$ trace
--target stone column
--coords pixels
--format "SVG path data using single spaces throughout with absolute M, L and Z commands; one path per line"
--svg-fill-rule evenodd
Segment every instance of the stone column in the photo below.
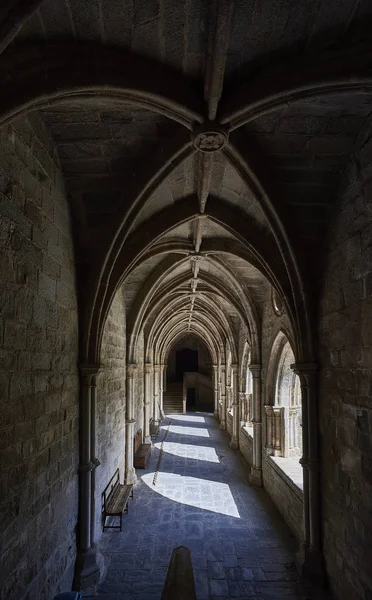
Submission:
M 97 376 L 93 374 L 91 385 L 91 446 L 90 451 L 92 468 L 91 475 L 91 545 L 94 546 L 96 537 L 95 526 L 96 521 L 95 516 L 96 484 L 95 469 L 100 465 L 100 461 L 96 458 L 96 416 L 97 394 Z
M 151 443 L 150 429 L 151 409 L 151 381 L 152 373 L 153 369 L 151 364 L 146 363 L 144 367 L 144 374 L 145 378 L 144 385 L 145 389 L 144 400 L 144 443 Z
M 220 429 L 222 430 L 226 430 L 226 367 L 225 365 L 221 365 L 220 370 L 220 375 L 221 379 L 220 383 L 221 387 L 221 404 L 220 425 Z
M 153 415 L 154 425 L 158 425 L 160 421 L 159 398 L 159 373 L 160 365 L 155 364 L 153 370 Z
M 232 435 L 230 443 L 230 447 L 234 449 L 238 449 L 239 445 L 239 378 L 238 365 L 234 363 L 231 367 L 231 388 L 232 400 L 233 422 L 233 428 Z
M 261 399 L 261 364 L 250 364 L 249 368 L 252 374 L 253 381 L 252 398 L 253 408 L 252 412 L 253 436 L 253 463 L 249 478 L 250 484 L 258 486 L 262 486 L 262 422 Z
M 166 371 L 167 365 L 163 364 L 160 365 L 159 382 L 159 397 L 160 415 L 160 419 L 163 419 L 165 415 L 164 413 L 163 402 L 163 395 L 165 390 L 166 392 Z
M 133 463 L 134 447 L 133 448 L 134 440 L 134 425 L 136 421 L 134 418 L 134 406 L 135 396 L 134 398 L 135 390 L 134 388 L 135 384 L 135 378 L 137 370 L 137 364 L 128 364 L 126 372 L 126 430 L 125 451 L 125 484 L 134 484 L 137 480 Z
M 79 548 L 76 572 L 76 577 L 81 590 L 87 589 L 99 581 L 103 566 L 102 557 L 92 546 L 94 544 L 95 530 L 94 523 L 95 519 L 94 478 L 91 474 L 100 463 L 95 457 L 95 413 L 96 395 L 95 391 L 96 381 L 95 377 L 100 366 L 93 364 L 80 364 L 81 381 L 80 398 L 80 428 L 79 432 L 80 440 L 79 481 Z
M 219 413 L 219 388 L 218 371 L 218 367 L 217 363 L 212 365 L 213 369 L 213 382 L 214 404 L 214 417 L 217 418 Z
M 247 400 L 247 396 L 245 392 L 240 391 L 239 394 L 239 415 L 240 427 L 248 426 L 248 413 Z
M 303 451 L 301 462 L 303 469 L 304 528 L 304 546 L 297 556 L 297 561 L 304 576 L 314 579 L 321 584 L 325 584 L 325 570 L 321 544 L 320 488 L 319 481 L 320 474 L 318 438 L 318 410 L 317 365 L 313 363 L 297 363 L 291 366 L 299 377 L 301 385 L 302 409 Z

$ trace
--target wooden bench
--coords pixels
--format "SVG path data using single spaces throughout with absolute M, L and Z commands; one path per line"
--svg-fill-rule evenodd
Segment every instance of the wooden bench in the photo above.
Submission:
M 139 430 L 135 436 L 134 443 L 134 468 L 146 468 L 146 465 L 151 453 L 151 443 L 142 443 L 142 430 Z
M 103 497 L 102 517 L 103 523 L 103 531 L 108 528 L 119 529 L 122 531 L 122 518 L 123 512 L 128 514 L 128 504 L 129 498 L 133 499 L 133 485 L 128 485 L 120 484 L 119 473 L 119 469 L 117 469 L 114 475 L 110 480 L 102 495 Z M 120 525 L 106 525 L 106 517 L 115 517 L 120 517 Z

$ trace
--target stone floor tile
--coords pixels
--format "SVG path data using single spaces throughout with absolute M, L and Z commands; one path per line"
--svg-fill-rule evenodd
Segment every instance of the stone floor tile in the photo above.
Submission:
M 218 579 L 217 580 L 211 579 L 209 582 L 210 590 L 210 594 L 214 597 L 224 597 L 228 596 L 229 592 L 229 589 L 226 580 L 222 580 Z
M 223 562 L 213 561 L 208 561 L 208 577 L 211 579 L 225 579 L 226 577 L 225 573 L 224 564 Z
M 225 556 L 224 559 L 224 563 L 225 567 L 238 567 L 238 562 L 237 558 L 235 554 L 230 554 L 232 555 Z
M 165 423 L 172 422 L 172 429 L 166 441 L 156 485 L 152 485 L 159 454 L 159 446 L 165 431 L 163 427 L 156 441 L 147 469 L 137 471 L 138 482 L 135 487 L 134 500 L 130 502 L 129 513 L 123 517 L 123 532 L 107 531 L 102 535 L 99 546 L 107 564 L 107 576 L 99 587 L 96 600 L 160 600 L 172 551 L 177 545 L 186 545 L 191 551 L 197 595 L 197 600 L 226 600 L 232 598 L 244 600 L 257 596 L 260 600 L 271 599 L 301 600 L 304 596 L 303 587 L 298 587 L 299 578 L 293 566 L 296 543 L 266 493 L 249 486 L 247 479 L 247 466 L 242 456 L 230 449 L 228 435 L 220 430 L 215 419 L 209 414 L 168 416 Z M 220 462 L 210 462 L 211 457 Z

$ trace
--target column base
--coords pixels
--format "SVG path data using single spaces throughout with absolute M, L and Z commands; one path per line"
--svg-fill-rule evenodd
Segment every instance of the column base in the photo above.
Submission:
M 220 430 L 226 430 L 226 423 L 222 421 L 221 420 L 219 427 Z
M 101 581 L 104 571 L 104 556 L 95 548 L 91 548 L 84 552 L 80 552 L 77 557 L 73 584 L 73 588 L 85 592 L 94 589 L 97 584 Z
M 137 477 L 135 471 L 135 470 L 133 467 L 126 473 L 125 480 L 125 484 L 129 485 L 131 484 L 135 485 L 137 481 Z
M 151 444 L 151 437 L 149 434 L 148 436 L 144 436 L 144 440 L 143 443 L 147 444 Z
M 230 443 L 230 448 L 237 450 L 239 447 L 238 441 L 236 437 L 232 437 Z
M 215 410 L 213 414 L 214 418 L 217 418 L 215 419 L 219 418 L 219 411 L 217 410 Z
M 318 550 L 314 550 L 305 546 L 295 554 L 295 563 L 298 571 L 303 578 L 309 581 L 313 584 L 320 587 L 325 588 L 327 587 L 327 579 L 324 562 L 323 554 Z
M 263 483 L 262 476 L 262 469 L 251 467 L 251 469 L 248 478 L 250 484 L 257 487 L 262 487 Z

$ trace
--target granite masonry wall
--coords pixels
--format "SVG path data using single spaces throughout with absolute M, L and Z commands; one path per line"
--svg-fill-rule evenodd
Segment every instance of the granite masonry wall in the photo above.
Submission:
M 253 438 L 250 436 L 245 428 L 240 428 L 239 433 L 239 448 L 241 453 L 247 462 L 250 467 L 253 463 Z
M 54 149 L 42 123 L 35 114 L 28 118 L 18 119 L 0 131 L 0 442 L 0 597 L 9 600 L 50 600 L 56 592 L 71 589 L 76 550 L 75 528 L 77 520 L 78 496 L 78 326 L 73 247 L 68 206 L 63 181 Z
M 97 446 L 97 457 L 101 464 L 95 471 L 95 492 L 96 520 L 95 537 L 97 541 L 102 533 L 101 511 L 103 491 L 118 467 L 122 483 L 124 478 L 125 446 L 126 377 L 126 326 L 124 288 L 119 288 L 114 298 L 106 321 L 102 340 L 101 357 L 102 370 L 97 378 L 97 428 L 96 432 Z
M 212 377 L 211 362 L 211 356 L 205 344 L 200 341 L 197 336 L 192 334 L 183 336 L 171 349 L 168 359 L 167 368 L 167 377 L 170 381 L 176 378 L 176 355 L 177 351 L 186 348 L 198 351 L 198 358 L 199 372 L 209 377 Z
M 365 600 L 372 597 L 372 575 L 371 566 L 372 544 L 372 380 L 371 375 L 372 351 L 372 135 L 367 130 L 359 140 L 353 159 L 344 175 L 329 235 L 320 314 L 320 408 L 323 535 L 325 561 L 332 591 L 338 600 L 355 599 Z

